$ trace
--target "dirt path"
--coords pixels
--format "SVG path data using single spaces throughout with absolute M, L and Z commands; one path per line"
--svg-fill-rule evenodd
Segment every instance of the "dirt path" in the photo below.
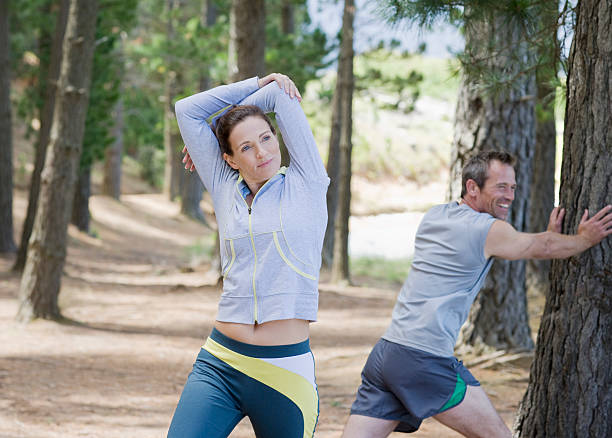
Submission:
M 47 321 L 36 321 L 26 326 L 17 325 L 13 319 L 17 311 L 18 276 L 10 272 L 12 257 L 0 258 L 0 438 L 81 437 L 164 437 L 182 387 L 199 348 L 211 329 L 219 293 L 206 274 L 208 267 L 191 259 L 187 249 L 211 233 L 207 228 L 178 216 L 178 207 L 163 200 L 160 195 L 132 195 L 124 197 L 121 203 L 102 197 L 93 197 L 91 207 L 97 239 L 70 229 L 70 244 L 60 299 L 62 309 L 69 322 L 61 324 Z M 359 373 L 370 349 L 387 325 L 397 289 L 375 289 L 362 287 L 334 288 L 322 277 L 319 322 L 313 324 L 311 343 L 316 359 L 321 412 L 316 436 L 320 438 L 339 437 L 359 381 Z M 527 384 L 529 361 L 494 369 L 472 369 L 509 425 Z M 458 435 L 428 420 L 414 437 L 454 437 Z M 254 436 L 244 421 L 230 436 L 237 438 Z M 25 208 L 22 194 L 16 197 L 16 223 L 22 223 L 19 215 Z

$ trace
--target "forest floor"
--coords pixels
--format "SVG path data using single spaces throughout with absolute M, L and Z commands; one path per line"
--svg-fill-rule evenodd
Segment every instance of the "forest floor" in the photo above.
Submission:
M 176 206 L 156 194 L 123 195 L 121 203 L 98 195 L 90 199 L 95 237 L 70 228 L 68 252 L 60 299 L 65 322 L 37 320 L 27 325 L 19 325 L 14 320 L 18 307 L 17 294 L 21 278 L 10 270 L 13 256 L 0 257 L 0 438 L 81 437 L 127 438 L 164 437 L 182 388 L 199 348 L 211 330 L 220 292 L 214 285 L 205 260 L 194 258 L 190 251 L 197 239 L 211 234 L 211 230 L 180 215 Z M 321 276 L 319 321 L 311 326 L 311 344 L 316 360 L 320 413 L 316 436 L 320 438 L 339 437 L 360 380 L 360 372 L 370 350 L 387 326 L 399 285 L 378 283 L 364 278 L 354 278 L 355 286 L 337 287 L 328 283 L 328 274 Z M 468 354 L 461 357 L 481 383 L 509 427 L 528 383 L 530 357 L 507 355 L 478 364 L 481 359 Z M 455 437 L 459 435 L 428 419 L 413 437 Z M 15 236 L 19 235 L 27 200 L 24 190 L 15 193 Z M 253 437 L 246 419 L 232 433 L 232 438 Z M 536 322 L 542 306 L 541 300 L 532 309 L 532 320 Z

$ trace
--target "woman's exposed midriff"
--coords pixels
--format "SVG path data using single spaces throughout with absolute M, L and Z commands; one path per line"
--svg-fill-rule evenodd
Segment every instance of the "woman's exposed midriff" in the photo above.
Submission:
M 237 341 L 254 345 L 285 345 L 299 343 L 309 338 L 309 321 L 298 319 L 287 319 L 271 321 L 259 324 L 246 324 L 215 321 L 215 328 L 225 335 Z

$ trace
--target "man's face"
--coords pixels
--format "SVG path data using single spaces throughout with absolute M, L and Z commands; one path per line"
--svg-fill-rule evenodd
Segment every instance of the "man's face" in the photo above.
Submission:
M 487 212 L 497 219 L 506 220 L 508 215 L 511 204 L 515 196 L 516 185 L 515 172 L 512 166 L 494 160 L 489 163 L 488 176 L 483 187 L 479 191 L 475 200 L 478 211 L 483 212 Z

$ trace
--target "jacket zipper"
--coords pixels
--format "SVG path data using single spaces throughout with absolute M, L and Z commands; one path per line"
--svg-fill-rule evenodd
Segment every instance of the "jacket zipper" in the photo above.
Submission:
M 252 282 L 254 301 L 254 322 L 257 323 L 258 319 L 257 301 L 257 297 L 255 283 L 255 279 L 257 263 L 257 256 L 254 241 L 254 237 L 252 231 L 252 224 L 251 217 L 252 208 L 248 206 L 249 222 L 249 233 L 251 241 L 254 254 L 254 265 L 252 278 Z M 254 197 L 253 199 L 251 205 L 254 203 Z
M 249 206 L 246 200 L 238 188 L 238 184 L 240 181 L 240 179 L 236 185 L 236 189 L 243 200 L 248 209 L 249 221 L 249 235 L 251 240 L 254 256 L 254 265 L 252 278 L 252 282 L 254 301 L 254 322 L 257 323 L 258 321 L 257 300 L 257 296 L 255 284 L 255 280 L 257 261 L 257 257 L 252 229 L 252 223 L 251 219 L 252 207 L 254 204 L 257 196 L 260 192 L 263 187 L 270 181 L 270 179 L 265 182 L 252 199 L 251 206 Z

